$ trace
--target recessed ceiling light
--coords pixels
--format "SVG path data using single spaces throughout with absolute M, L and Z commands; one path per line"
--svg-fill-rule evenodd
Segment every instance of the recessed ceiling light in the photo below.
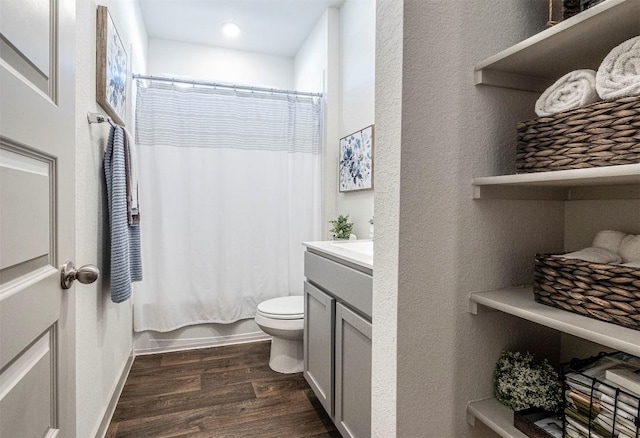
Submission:
M 230 23 L 225 23 L 222 27 L 223 34 L 227 37 L 232 38 L 239 36 L 240 32 L 240 28 L 237 24 L 229 22 Z

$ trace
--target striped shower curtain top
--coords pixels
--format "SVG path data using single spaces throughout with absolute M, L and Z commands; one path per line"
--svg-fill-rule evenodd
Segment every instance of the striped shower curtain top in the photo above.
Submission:
M 207 88 L 154 83 L 152 88 L 139 87 L 136 105 L 136 141 L 139 146 L 150 145 L 189 148 L 221 148 L 228 149 L 321 154 L 322 99 L 301 96 L 254 93 L 247 91 Z

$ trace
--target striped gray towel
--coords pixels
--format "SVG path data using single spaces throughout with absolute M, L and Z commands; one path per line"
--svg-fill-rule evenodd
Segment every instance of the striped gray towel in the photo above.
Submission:
M 111 261 L 110 266 L 111 288 L 111 298 L 113 302 L 117 303 L 127 300 L 131 295 L 131 282 L 142 280 L 142 269 L 140 245 L 140 225 L 129 225 L 128 221 L 127 200 L 127 183 L 125 145 L 125 133 L 123 127 L 117 126 L 111 128 L 104 159 L 104 166 L 106 181 L 109 212 Z

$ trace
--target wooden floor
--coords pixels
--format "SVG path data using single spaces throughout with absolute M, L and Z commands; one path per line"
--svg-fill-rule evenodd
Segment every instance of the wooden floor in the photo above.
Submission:
M 284 375 L 274 372 L 268 366 L 270 341 L 137 357 L 134 362 L 107 433 L 107 438 L 180 437 L 341 437 L 303 377 L 301 373 Z

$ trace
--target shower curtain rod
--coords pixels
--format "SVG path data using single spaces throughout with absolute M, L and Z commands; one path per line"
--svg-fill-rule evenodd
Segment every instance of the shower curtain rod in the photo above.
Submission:
M 163 77 L 137 74 L 133 74 L 132 79 L 139 79 L 162 82 L 180 83 L 187 84 L 213 87 L 217 88 L 239 90 L 257 92 L 276 94 L 283 94 L 310 97 L 323 97 L 322 93 L 303 92 L 268 88 L 234 85 L 228 85 L 212 82 Z

